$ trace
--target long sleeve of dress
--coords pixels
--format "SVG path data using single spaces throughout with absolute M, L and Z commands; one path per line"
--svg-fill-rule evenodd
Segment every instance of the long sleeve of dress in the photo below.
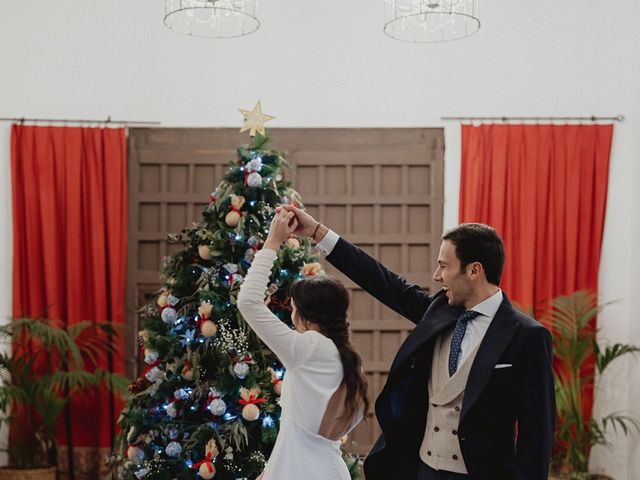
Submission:
M 256 253 L 252 264 L 240 289 L 237 301 L 238 309 L 246 321 L 266 345 L 278 356 L 284 367 L 290 370 L 301 364 L 309 356 L 315 345 L 314 336 L 299 333 L 291 329 L 273 314 L 264 303 L 264 299 L 273 263 L 277 255 L 275 251 L 270 249 L 263 249 Z

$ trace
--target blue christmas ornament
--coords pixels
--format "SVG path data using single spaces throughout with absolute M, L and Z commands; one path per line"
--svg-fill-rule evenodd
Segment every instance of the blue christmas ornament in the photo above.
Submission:
M 187 329 L 184 334 L 180 335 L 180 342 L 183 347 L 185 347 L 189 344 L 193 342 L 194 342 L 196 331 L 195 329 Z

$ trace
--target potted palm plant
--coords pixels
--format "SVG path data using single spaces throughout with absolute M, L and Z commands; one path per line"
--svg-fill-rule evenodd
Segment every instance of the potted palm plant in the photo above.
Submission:
M 591 448 L 596 445 L 608 445 L 607 432 L 620 430 L 628 435 L 632 429 L 640 431 L 640 422 L 635 418 L 620 412 L 611 412 L 601 418 L 585 418 L 583 407 L 584 403 L 584 392 L 593 389 L 594 396 L 597 392 L 597 380 L 614 360 L 622 356 L 640 351 L 637 346 L 619 343 L 602 346 L 596 342 L 596 329 L 592 326 L 595 316 L 608 304 L 598 305 L 596 295 L 587 291 L 579 291 L 570 295 L 558 297 L 552 300 L 550 307 L 542 319 L 543 324 L 550 326 L 553 335 L 555 384 L 556 388 L 557 420 L 554 453 L 552 459 L 552 477 L 569 480 L 606 479 L 610 477 L 589 473 L 588 465 Z M 585 367 L 591 359 L 595 360 L 596 379 Z
M 9 456 L 9 468 L 0 468 L 0 480 L 55 480 L 57 451 L 56 430 L 61 414 L 69 402 L 70 395 L 102 386 L 117 392 L 124 392 L 128 383 L 127 379 L 99 368 L 89 367 L 99 363 L 99 359 L 110 352 L 115 353 L 115 331 L 110 323 L 81 322 L 67 327 L 56 321 L 31 319 L 18 319 L 0 326 L 0 341 L 7 346 L 0 354 L 0 421 L 9 424 L 18 416 L 21 420 L 20 429 L 5 450 Z

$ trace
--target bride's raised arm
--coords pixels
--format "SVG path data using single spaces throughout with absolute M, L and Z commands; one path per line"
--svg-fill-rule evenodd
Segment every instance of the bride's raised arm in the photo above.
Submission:
M 253 262 L 241 287 L 237 303 L 238 309 L 247 322 L 266 345 L 277 355 L 284 366 L 288 369 L 294 368 L 305 360 L 313 348 L 313 336 L 303 335 L 291 329 L 273 314 L 265 304 L 264 299 L 272 267 L 277 255 L 277 251 L 282 243 L 296 227 L 295 218 L 290 212 L 283 211 L 276 214 L 270 228 L 268 237 L 262 249 L 255 256 Z

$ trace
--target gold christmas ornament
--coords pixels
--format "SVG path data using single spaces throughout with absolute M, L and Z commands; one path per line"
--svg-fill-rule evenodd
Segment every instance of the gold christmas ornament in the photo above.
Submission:
M 218 329 L 216 325 L 213 321 L 207 320 L 202 323 L 201 327 L 201 331 L 202 335 L 208 338 L 212 337 L 216 335 Z
M 140 447 L 131 445 L 127 451 L 127 458 L 135 464 L 140 466 L 143 462 L 145 457 L 144 451 Z
M 239 222 L 242 215 L 240 210 L 246 201 L 244 197 L 239 195 L 231 194 L 231 211 L 228 212 L 225 218 L 225 222 L 228 226 L 235 227 Z
M 210 303 L 203 302 L 198 309 L 198 313 L 202 319 L 210 319 L 213 308 L 213 305 Z
M 140 330 L 138 334 L 139 339 L 145 344 L 148 342 L 149 338 L 149 332 L 146 330 Z
M 242 388 L 240 390 L 241 404 L 244 405 L 242 412 L 242 417 L 247 421 L 254 421 L 258 419 L 260 415 L 260 411 L 257 404 L 266 401 L 262 398 L 260 398 L 260 393 L 261 391 L 259 387 L 253 387 L 252 389 Z
M 168 304 L 168 296 L 169 296 L 167 292 L 165 292 L 158 297 L 157 301 L 157 305 L 162 308 L 166 307 Z
M 216 472 L 215 466 L 213 462 L 215 460 L 219 453 L 215 439 L 212 438 L 206 445 L 205 449 L 205 453 L 206 457 L 199 465 L 199 473 L 200 477 L 206 480 L 212 479 L 215 476 Z
M 321 264 L 317 262 L 311 263 L 304 263 L 300 269 L 300 273 L 304 276 L 308 276 L 323 275 L 324 273 L 323 269 Z
M 254 404 L 244 405 L 242 412 L 242 416 L 245 420 L 250 421 L 254 421 L 258 419 L 260 415 L 260 411 L 258 407 Z
M 237 226 L 241 217 L 240 213 L 235 211 L 229 211 L 225 218 L 225 222 L 228 226 L 233 227 Z
M 198 253 L 200 257 L 204 260 L 208 260 L 212 257 L 210 249 L 208 245 L 200 245 L 198 248 Z
M 240 130 L 240 133 L 249 130 L 249 136 L 254 137 L 257 130 L 261 135 L 265 135 L 264 123 L 275 118 L 275 117 L 261 113 L 261 103 L 259 100 L 252 111 L 239 109 L 243 116 L 243 126 Z
M 202 464 L 201 464 L 199 468 L 199 474 L 202 479 L 208 480 L 212 479 L 215 475 L 216 474 L 216 470 L 214 464 L 211 462 L 206 462 Z
M 295 237 L 290 237 L 285 241 L 285 245 L 291 248 L 295 249 L 299 248 L 301 244 L 300 244 L 299 240 Z
M 184 366 L 181 373 L 182 377 L 187 381 L 193 381 L 193 372 L 191 367 L 189 366 Z
M 270 373 L 273 386 L 274 393 L 279 396 L 281 395 L 282 384 L 282 380 L 278 378 L 278 377 L 275 371 L 272 367 L 270 367 L 266 370 Z

